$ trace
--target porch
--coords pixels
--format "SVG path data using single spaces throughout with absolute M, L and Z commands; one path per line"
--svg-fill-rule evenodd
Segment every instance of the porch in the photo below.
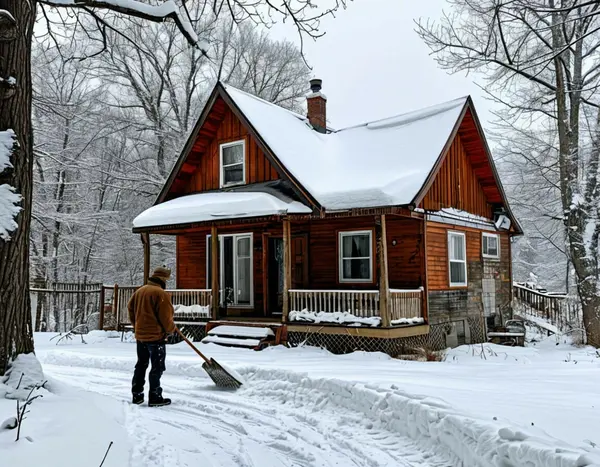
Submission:
M 399 209 L 387 213 L 358 216 L 354 213 L 339 213 L 333 217 L 299 216 L 270 216 L 182 225 L 163 225 L 140 230 L 144 247 L 144 274 L 147 278 L 151 273 L 150 235 L 174 235 L 177 239 L 176 289 L 171 290 L 178 320 L 195 322 L 207 322 L 213 320 L 263 321 L 305 330 L 313 327 L 330 332 L 346 332 L 349 328 L 360 334 L 369 328 L 369 333 L 389 337 L 382 329 L 414 328 L 412 333 L 424 334 L 428 333 L 424 220 L 420 215 Z M 128 299 L 126 289 L 121 287 L 123 295 L 118 297 L 118 322 L 123 323 L 127 320 L 126 303 Z M 406 335 L 396 330 L 398 337 Z
M 339 290 L 304 290 L 292 289 L 288 291 L 288 301 L 291 312 L 272 318 L 260 317 L 220 316 L 214 314 L 211 308 L 213 294 L 211 289 L 188 290 L 168 289 L 175 311 L 175 320 L 179 326 L 193 326 L 204 325 L 212 321 L 227 321 L 242 325 L 246 323 L 262 323 L 266 326 L 284 324 L 290 332 L 305 332 L 311 329 L 318 329 L 324 333 L 331 333 L 337 328 L 351 328 L 355 334 L 373 337 L 402 337 L 426 333 L 428 329 L 426 317 L 426 299 L 423 288 L 412 290 L 389 290 L 387 300 L 380 300 L 380 291 L 372 290 L 357 291 Z M 127 308 L 127 303 L 138 286 L 114 286 L 112 293 L 112 308 L 119 330 L 126 330 L 130 325 Z M 418 327 L 410 332 L 400 331 L 389 332 L 393 329 L 398 330 L 409 327 Z M 387 302 L 387 306 L 383 309 L 381 305 Z M 387 331 L 383 333 L 372 332 L 372 331 Z

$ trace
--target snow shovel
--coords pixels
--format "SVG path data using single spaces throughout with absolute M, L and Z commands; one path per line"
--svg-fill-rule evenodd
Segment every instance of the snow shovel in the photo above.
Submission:
M 204 370 L 208 373 L 209 377 L 213 380 L 217 387 L 220 387 L 230 389 L 238 389 L 242 384 L 237 378 L 232 375 L 216 361 L 212 358 L 209 359 L 195 347 L 193 343 L 187 338 L 183 334 L 177 327 L 176 331 L 183 340 L 205 361 L 202 366 Z

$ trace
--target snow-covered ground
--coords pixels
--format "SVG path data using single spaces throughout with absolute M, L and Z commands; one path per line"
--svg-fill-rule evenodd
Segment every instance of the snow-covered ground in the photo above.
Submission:
M 104 466 L 334 466 L 455 466 L 573 466 L 600 465 L 600 452 L 591 446 L 600 442 L 600 405 L 597 398 L 600 385 L 600 356 L 591 348 L 577 348 L 546 339 L 535 348 L 509 348 L 491 345 L 461 347 L 448 353 L 445 363 L 394 360 L 383 354 L 359 352 L 337 356 L 317 348 L 270 348 L 260 352 L 202 344 L 201 350 L 238 371 L 246 382 L 236 393 L 217 390 L 202 369 L 200 359 L 183 343 L 167 347 L 167 371 L 162 381 L 166 397 L 173 397 L 173 406 L 158 409 L 129 405 L 129 388 L 135 357 L 135 345 L 104 333 L 91 333 L 85 345 L 76 340 L 57 345 L 42 333 L 36 336 L 37 351 L 53 393 L 33 403 L 29 420 L 24 422 L 23 433 L 34 441 L 13 443 L 14 431 L 0 431 L 0 465 L 65 466 L 98 465 L 110 441 L 114 442 Z M 0 400 L 0 423 L 14 412 L 14 401 Z M 53 449 L 42 465 L 27 461 L 46 449 Z M 69 446 L 86 460 L 80 463 L 68 450 Z

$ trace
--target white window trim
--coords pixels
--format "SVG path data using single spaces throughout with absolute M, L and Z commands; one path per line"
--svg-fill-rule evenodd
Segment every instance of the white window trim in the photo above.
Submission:
M 224 269 L 222 266 L 224 258 L 223 237 L 233 237 L 233 250 L 234 260 L 233 264 L 234 272 L 234 289 L 237 290 L 237 283 L 238 279 L 237 270 L 238 266 L 237 249 L 237 239 L 246 237 L 250 238 L 250 304 L 237 304 L 237 294 L 234 293 L 234 302 L 230 306 L 237 308 L 250 308 L 254 307 L 254 287 L 253 236 L 253 232 L 248 233 L 228 234 L 219 234 L 218 236 L 220 241 L 219 246 L 219 302 L 221 305 L 223 296 L 221 286 L 224 282 Z M 206 275 L 207 289 L 211 289 L 212 285 L 209 280 L 209 249 L 211 242 L 211 234 L 206 235 Z
M 448 246 L 448 265 L 449 283 L 450 287 L 463 287 L 468 285 L 467 256 L 466 236 L 464 232 L 454 231 L 448 231 L 448 238 L 447 242 Z M 453 236 L 457 236 L 462 237 L 464 246 L 465 259 L 461 260 L 451 259 L 450 254 L 450 238 Z M 450 265 L 452 262 L 457 263 L 464 263 L 465 278 L 465 282 L 452 282 L 451 273 L 451 269 Z
M 373 230 L 359 230 L 357 231 L 340 231 L 338 234 L 338 278 L 340 283 L 373 283 Z M 366 234 L 369 236 L 369 279 L 345 279 L 343 276 L 343 238 L 347 236 L 362 235 Z M 357 260 L 361 258 L 353 258 Z
M 228 187 L 232 186 L 241 185 L 246 183 L 246 150 L 245 152 L 246 143 L 245 139 L 241 139 L 243 140 L 239 140 L 226 143 L 220 144 L 219 148 L 220 158 L 219 168 L 220 172 L 220 188 Z M 242 145 L 243 161 L 242 159 L 243 173 L 243 177 L 241 182 L 227 183 L 226 185 L 224 182 L 224 169 L 225 167 L 223 163 L 223 149 L 229 147 L 239 145 L 240 143 Z M 227 167 L 235 165 L 240 165 L 237 163 L 228 165 Z
M 483 232 L 482 233 L 482 256 L 485 258 L 495 259 L 499 259 L 500 257 L 500 237 L 498 234 L 494 234 Z M 496 238 L 497 242 L 497 255 L 493 255 L 487 254 L 484 251 L 484 243 L 483 239 L 487 237 L 488 238 Z

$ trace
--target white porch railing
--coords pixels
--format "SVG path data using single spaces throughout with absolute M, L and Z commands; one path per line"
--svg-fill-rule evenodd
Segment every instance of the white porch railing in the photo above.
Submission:
M 423 318 L 423 299 L 424 291 L 422 287 L 418 289 L 410 290 L 390 289 L 388 304 L 390 315 L 390 321 L 394 324 L 394 322 L 404 319 L 410 320 L 414 318 Z
M 370 317 L 379 316 L 379 292 L 370 290 L 362 291 L 326 290 L 311 290 L 289 289 L 290 305 L 290 309 L 294 311 L 306 310 L 312 312 L 347 312 L 358 317 Z
M 175 318 L 183 318 L 187 319 L 198 318 L 209 318 L 212 293 L 211 289 L 165 289 L 171 296 L 171 301 L 175 308 Z M 115 286 L 114 291 L 115 294 L 113 306 L 116 309 L 117 325 L 129 324 L 129 319 L 127 307 L 129 300 L 138 287 L 136 286 Z
M 357 322 L 361 322 L 360 318 L 381 318 L 379 291 L 374 290 L 358 291 L 332 290 L 309 290 L 293 289 L 289 291 L 290 309 L 292 313 L 305 311 L 313 313 L 320 313 L 318 319 L 322 322 L 327 322 L 328 318 L 322 315 L 338 312 L 347 313 L 358 318 Z M 387 312 L 392 325 L 419 324 L 424 322 L 423 309 L 424 292 L 423 288 L 406 290 L 390 289 L 389 294 Z M 302 320 L 310 319 L 306 314 L 302 314 Z M 364 323 L 372 323 L 371 320 Z

